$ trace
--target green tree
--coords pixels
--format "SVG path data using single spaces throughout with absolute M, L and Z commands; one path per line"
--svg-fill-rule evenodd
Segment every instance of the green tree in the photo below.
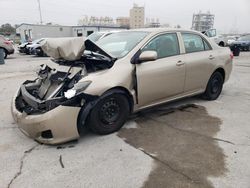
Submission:
M 16 33 L 16 29 L 12 26 L 10 25 L 12 24 L 7 23 L 2 25 L 1 24 L 0 30 L 0 34 L 4 35 L 8 35 L 15 34 Z

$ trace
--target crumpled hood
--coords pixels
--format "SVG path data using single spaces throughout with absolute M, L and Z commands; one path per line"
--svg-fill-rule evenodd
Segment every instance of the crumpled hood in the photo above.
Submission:
M 85 49 L 85 41 L 86 39 L 82 37 L 70 37 L 66 38 L 51 38 L 47 39 L 42 42 L 41 43 L 41 47 L 46 54 L 54 59 L 58 60 L 62 59 L 66 60 L 71 61 L 79 60 L 81 57 Z
M 111 56 L 108 52 L 106 52 L 100 47 L 92 41 L 87 39 L 88 38 L 80 37 L 70 37 L 66 38 L 51 38 L 47 39 L 42 42 L 41 43 L 41 47 L 46 54 L 56 60 L 60 60 L 75 61 L 80 59 L 83 54 L 84 50 L 88 50 L 94 52 L 99 53 L 111 59 L 111 60 L 115 59 L 115 58 Z

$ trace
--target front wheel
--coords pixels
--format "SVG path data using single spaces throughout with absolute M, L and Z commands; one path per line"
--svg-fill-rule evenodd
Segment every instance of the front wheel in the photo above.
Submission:
M 220 72 L 216 72 L 212 74 L 211 78 L 210 78 L 205 91 L 202 96 L 202 98 L 206 99 L 207 100 L 216 100 L 219 96 L 221 93 L 223 86 L 224 80 L 222 74 Z
M 112 133 L 118 131 L 123 125 L 126 121 L 129 115 L 129 103 L 127 98 L 125 95 L 119 94 L 114 93 L 106 96 L 97 103 L 91 111 L 87 119 L 87 127 L 89 127 L 95 133 L 103 135 Z

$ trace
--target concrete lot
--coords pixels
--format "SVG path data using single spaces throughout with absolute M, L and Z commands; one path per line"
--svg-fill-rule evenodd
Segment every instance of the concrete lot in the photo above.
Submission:
M 36 58 L 28 56 L 15 54 L 6 60 L 6 64 L 0 66 L 0 84 L 1 88 L 0 99 L 1 112 L 0 119 L 0 188 L 13 187 L 11 188 L 58 187 L 120 187 L 129 188 L 142 187 L 187 188 L 195 187 L 203 188 L 207 187 L 228 188 L 250 188 L 250 182 L 250 74 L 250 53 L 245 52 L 234 59 L 234 68 L 231 78 L 225 85 L 222 95 L 218 100 L 210 102 L 195 98 L 191 98 L 165 105 L 139 113 L 133 116 L 119 133 L 106 136 L 98 136 L 90 133 L 82 137 L 77 141 L 58 146 L 51 146 L 41 145 L 28 138 L 20 132 L 13 120 L 10 111 L 10 104 L 13 94 L 24 80 L 35 77 L 34 71 L 37 66 L 48 61 L 48 58 Z

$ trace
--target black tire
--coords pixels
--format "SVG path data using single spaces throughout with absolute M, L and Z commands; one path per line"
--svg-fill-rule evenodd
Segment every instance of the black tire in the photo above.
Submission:
M 113 94 L 108 95 L 99 101 L 90 112 L 90 113 L 87 119 L 87 127 L 95 133 L 103 135 L 110 134 L 117 131 L 123 126 L 126 121 L 128 117 L 130 112 L 129 103 L 127 97 L 124 95 L 115 93 Z
M 215 100 L 220 96 L 223 86 L 224 80 L 222 74 L 219 72 L 215 72 L 215 74 L 214 72 L 210 78 L 205 91 L 202 96 L 203 99 L 210 100 Z
M 45 56 L 43 51 L 41 48 L 39 49 L 40 51 L 38 54 L 37 52 L 37 56 L 42 57 L 44 57 Z
M 7 51 L 4 49 L 3 48 L 4 58 L 5 59 L 6 59 L 8 55 Z
M 224 42 L 220 42 L 219 45 L 219 46 L 224 47 L 224 45 L 225 47 Z

